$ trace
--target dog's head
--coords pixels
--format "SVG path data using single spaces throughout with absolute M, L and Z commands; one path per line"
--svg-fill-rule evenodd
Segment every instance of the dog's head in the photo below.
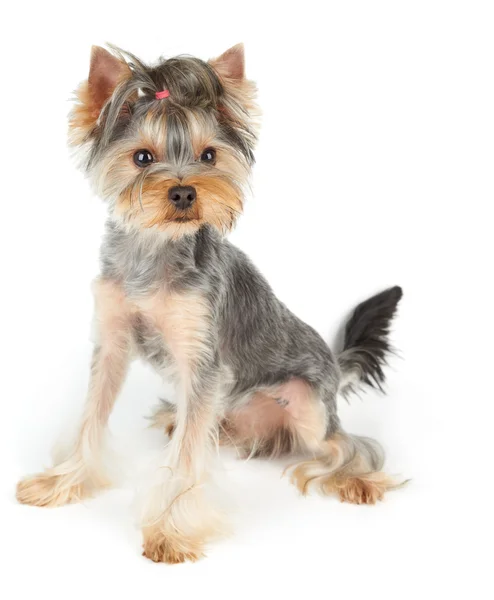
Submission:
M 93 47 L 88 80 L 82 83 L 76 93 L 77 102 L 70 116 L 70 139 L 72 144 L 84 150 L 84 166 L 98 194 L 108 202 L 112 216 L 131 228 L 157 230 L 175 238 L 194 232 L 203 224 L 210 224 L 222 232 L 231 229 L 242 210 L 245 191 L 254 159 L 253 152 L 256 139 L 256 123 L 255 86 L 245 78 L 243 47 L 239 44 L 209 62 L 185 56 L 162 60 L 157 66 L 149 67 L 132 55 L 113 48 L 111 53 L 100 47 Z

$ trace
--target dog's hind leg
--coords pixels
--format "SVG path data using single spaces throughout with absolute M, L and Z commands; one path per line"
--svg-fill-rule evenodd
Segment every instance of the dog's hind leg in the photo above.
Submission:
M 304 494 L 313 486 L 325 494 L 335 493 L 344 501 L 360 504 L 365 503 L 372 504 L 381 499 L 386 491 L 402 485 L 381 471 L 384 460 L 384 453 L 379 444 L 371 439 L 347 434 L 342 431 L 335 415 L 333 427 L 329 427 L 313 460 L 302 462 L 291 469 L 291 479 Z M 344 349 L 337 357 L 341 372 L 338 390 L 340 394 L 345 395 L 354 390 L 356 386 L 363 384 L 381 388 L 384 381 L 384 367 L 391 348 L 388 338 L 389 329 L 398 304 L 402 296 L 402 289 L 396 286 L 376 295 L 357 306 L 346 325 Z M 335 393 L 322 393 L 329 414 L 336 414 Z
M 227 417 L 230 435 L 237 447 L 244 449 L 245 455 L 271 457 L 290 453 L 304 455 L 309 458 L 287 469 L 293 482 L 304 495 L 312 488 L 324 494 L 336 494 L 343 501 L 361 504 L 365 503 L 372 504 L 382 499 L 385 491 L 398 487 L 399 483 L 381 471 L 385 455 L 379 444 L 369 438 L 350 435 L 342 431 L 336 413 L 334 394 L 327 390 L 315 390 L 304 380 L 295 378 L 271 390 L 254 394 L 250 402 L 241 409 L 230 413 Z
M 311 460 L 307 460 L 290 467 L 289 471 L 291 480 L 304 495 L 312 488 L 325 495 L 335 494 L 343 501 L 358 504 L 374 504 L 377 500 L 382 500 L 385 492 L 400 487 L 401 483 L 381 471 L 384 460 L 384 454 L 379 444 L 372 439 L 350 435 L 342 431 L 332 434 L 327 440 L 321 441 L 319 454 Z
M 130 358 L 130 317 L 123 293 L 117 285 L 100 279 L 95 286 L 96 314 L 99 325 L 99 340 L 94 350 L 88 394 L 83 418 L 75 441 L 69 454 L 55 466 L 42 473 L 25 478 L 18 483 L 16 496 L 19 502 L 39 506 L 57 506 L 83 499 L 99 488 L 106 486 L 109 482 L 102 466 L 102 451 L 106 426 L 116 398 L 124 379 Z

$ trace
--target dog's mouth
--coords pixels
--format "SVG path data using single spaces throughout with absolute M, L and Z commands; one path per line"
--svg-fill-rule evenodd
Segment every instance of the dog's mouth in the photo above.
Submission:
M 171 220 L 174 222 L 183 223 L 198 220 L 193 217 L 187 216 L 188 215 L 184 215 L 182 216 L 178 216 Z

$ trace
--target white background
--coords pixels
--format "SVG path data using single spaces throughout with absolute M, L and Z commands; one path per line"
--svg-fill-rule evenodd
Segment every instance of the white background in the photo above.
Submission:
M 1 566 L 0 592 L 4 598 L 144 598 L 148 597 L 281 598 L 492 598 L 492 491 L 493 346 L 492 235 L 494 107 L 492 3 L 471 1 L 250 2 L 132 1 L 10 3 L 1 9 L 2 31 L 1 257 L 2 281 L 0 544 Z M 288 306 L 332 343 L 343 318 L 356 303 L 390 285 L 402 284 L 405 295 L 392 337 L 402 356 L 392 362 L 385 398 L 373 392 L 340 411 L 349 431 L 376 436 L 388 451 L 387 471 L 413 478 L 407 489 L 392 493 L 377 507 L 346 506 L 331 498 L 302 498 L 281 474 L 282 464 L 225 459 L 236 534 L 210 547 L 207 558 L 196 564 L 156 565 L 142 557 L 130 490 L 117 490 L 81 505 L 49 510 L 16 505 L 14 495 L 16 479 L 49 464 L 51 449 L 68 420 L 79 413 L 84 398 L 90 352 L 89 331 L 92 308 L 90 281 L 98 272 L 98 246 L 106 213 L 70 160 L 65 139 L 70 93 L 87 74 L 90 45 L 113 42 L 149 61 L 183 52 L 207 59 L 244 40 L 248 75 L 258 82 L 264 119 L 254 179 L 254 194 L 232 239 L 250 255 Z M 162 443 L 161 433 L 147 431 L 145 418 L 163 390 L 159 381 L 144 366 L 136 364 L 110 424 L 116 445 L 123 450 L 120 462 L 129 466 Z

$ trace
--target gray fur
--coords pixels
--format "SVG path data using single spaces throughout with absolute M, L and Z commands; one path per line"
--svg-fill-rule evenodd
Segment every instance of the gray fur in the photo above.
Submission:
M 233 375 L 234 382 L 225 403 L 231 405 L 252 392 L 286 382 L 295 376 L 309 382 L 328 407 L 328 435 L 337 430 L 339 423 L 336 413 L 336 398 L 340 377 L 339 367 L 327 345 L 317 332 L 294 315 L 276 298 L 267 282 L 242 251 L 224 239 L 211 227 L 205 226 L 195 234 L 176 241 L 147 238 L 133 232 L 128 232 L 113 221 L 109 221 L 102 249 L 102 276 L 121 282 L 130 299 L 135 298 L 163 285 L 176 292 L 199 290 L 208 299 L 211 310 L 211 324 L 218 353 L 219 365 L 225 366 Z M 149 355 L 149 341 L 141 327 L 137 336 L 144 358 Z M 164 369 L 167 365 L 163 363 L 160 368 Z M 154 338 L 155 333 L 147 334 Z

